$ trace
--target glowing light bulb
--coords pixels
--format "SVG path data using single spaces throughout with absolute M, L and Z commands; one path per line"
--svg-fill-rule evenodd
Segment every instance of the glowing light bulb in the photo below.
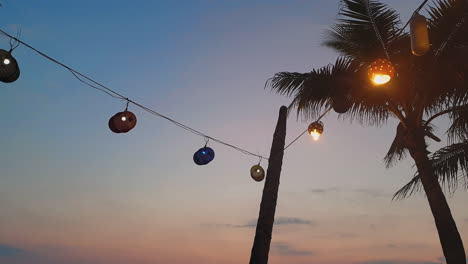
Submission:
M 310 132 L 310 134 L 315 141 L 319 140 L 319 138 L 321 134 L 315 129 L 314 130 Z
M 258 173 L 261 171 L 258 169 L 255 171 Z
M 394 77 L 396 72 L 394 67 L 390 61 L 386 59 L 377 59 L 368 66 L 368 72 L 367 70 L 368 77 L 370 80 L 374 85 L 382 85 L 387 83 Z
M 7 59 L 4 59 L 3 63 L 6 65 L 10 64 L 10 60 L 6 58 Z
M 202 154 L 205 155 L 207 153 L 204 151 L 202 151 Z
M 373 83 L 377 85 L 385 84 L 391 80 L 391 77 L 389 75 L 383 74 L 375 74 L 372 79 Z
M 126 121 L 127 119 L 124 115 L 121 119 L 122 121 Z

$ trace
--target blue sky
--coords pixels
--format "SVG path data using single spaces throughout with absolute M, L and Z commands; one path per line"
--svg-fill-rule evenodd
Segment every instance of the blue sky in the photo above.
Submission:
M 21 46 L 13 52 L 21 67 L 21 78 L 13 84 L 1 84 L 3 118 L 0 161 L 0 209 L 3 213 L 0 225 L 0 263 L 96 264 L 113 263 L 240 263 L 248 260 L 254 233 L 251 223 L 256 220 L 263 185 L 250 180 L 249 168 L 259 160 L 213 143 L 217 158 L 208 166 L 198 168 L 192 161 L 193 152 L 204 144 L 203 139 L 130 106 L 139 119 L 136 128 L 127 134 L 113 134 L 107 127 L 108 118 L 125 108 L 125 103 L 83 85 L 64 70 Z M 3 1 L 1 28 L 13 34 L 22 29 L 21 38 L 40 50 L 145 105 L 215 137 L 261 154 L 268 154 L 279 107 L 291 101 L 264 89 L 265 81 L 279 71 L 305 72 L 335 61 L 337 54 L 321 46 L 324 31 L 336 18 L 340 1 L 77 1 L 49 1 L 45 2 L 29 1 Z M 406 160 L 386 171 L 382 160 L 394 136 L 396 121 L 391 119 L 385 127 L 371 128 L 341 120 L 333 113 L 325 117 L 325 133 L 318 143 L 304 136 L 286 152 L 284 163 L 272 248 L 271 263 L 440 263 L 442 254 L 430 211 L 422 194 L 404 201 L 392 202 L 390 196 L 414 174 L 411 160 Z M 468 216 L 464 203 L 468 195 L 460 189 L 449 201 L 463 238 L 468 237 Z M 405 21 L 420 1 L 388 0 Z M 287 142 L 304 130 L 309 121 L 288 119 Z M 8 49 L 8 39 L 0 38 L 1 48 Z M 442 119 L 438 133 L 442 136 L 445 123 Z M 443 146 L 432 144 L 431 149 Z

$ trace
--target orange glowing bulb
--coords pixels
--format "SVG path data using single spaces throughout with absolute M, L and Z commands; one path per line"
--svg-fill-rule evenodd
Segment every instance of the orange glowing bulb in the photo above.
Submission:
M 377 60 L 373 62 L 369 65 L 368 72 L 368 76 L 371 81 L 376 85 L 380 85 L 388 83 L 394 76 L 395 74 L 395 69 L 391 62 L 385 59 L 377 59 Z
M 320 137 L 321 134 L 316 130 L 314 128 L 314 130 L 310 132 L 310 134 L 312 137 L 314 141 L 318 141 Z
M 319 121 L 317 121 L 312 123 L 311 123 L 308 128 L 308 132 L 312 137 L 314 141 L 320 140 L 319 139 L 324 130 L 323 123 Z

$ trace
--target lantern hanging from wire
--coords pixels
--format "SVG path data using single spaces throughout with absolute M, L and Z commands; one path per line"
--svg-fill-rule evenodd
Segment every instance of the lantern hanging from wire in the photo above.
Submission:
M 111 131 L 115 133 L 126 133 L 133 129 L 136 125 L 137 121 L 136 115 L 129 111 L 128 110 L 128 104 L 129 102 L 127 100 L 127 106 L 125 110 L 126 111 L 116 113 L 116 114 L 109 119 L 108 125 Z
M 323 124 L 321 121 L 317 121 L 312 123 L 311 123 L 308 128 L 308 132 L 312 137 L 315 141 L 317 141 L 323 133 L 324 129 Z
M 350 108 L 351 108 L 352 104 L 348 96 L 344 94 L 339 94 L 332 99 L 332 107 L 334 111 L 340 114 L 346 113 Z
M 215 155 L 215 153 L 213 149 L 209 147 L 207 147 L 208 139 L 206 139 L 206 143 L 204 147 L 202 148 L 201 148 L 194 153 L 193 158 L 194 162 L 198 165 L 205 165 L 209 163 L 214 159 Z
M 415 14 L 411 19 L 410 24 L 410 29 L 411 49 L 413 54 L 417 56 L 421 56 L 425 54 L 429 51 L 430 47 L 428 28 L 427 22 L 424 16 L 419 14 Z
M 393 65 L 389 60 L 385 59 L 377 59 L 369 65 L 367 73 L 368 74 L 368 78 L 376 85 L 382 85 L 388 83 L 395 75 L 395 69 Z
M 20 70 L 17 62 L 15 58 L 11 55 L 11 51 L 7 51 L 2 49 L 0 49 L 0 81 L 6 83 L 11 83 L 15 81 L 19 78 L 20 74 Z
M 251 167 L 250 172 L 250 176 L 251 174 L 252 179 L 258 182 L 262 181 L 265 177 L 265 172 L 264 170 L 260 164 L 261 162 L 261 157 L 260 160 L 258 164 Z

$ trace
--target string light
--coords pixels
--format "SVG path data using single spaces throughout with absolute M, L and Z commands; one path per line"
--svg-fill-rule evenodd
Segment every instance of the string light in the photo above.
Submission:
M 16 37 L 13 36 L 0 29 L 0 33 L 9 38 L 26 47 L 52 62 L 66 69 L 77 79 L 84 84 L 94 89 L 101 91 L 114 98 L 127 101 L 127 104 L 130 103 L 155 116 L 162 118 L 187 131 L 215 142 L 226 146 L 238 151 L 246 155 L 254 156 L 262 159 L 269 160 L 269 158 L 263 155 L 256 154 L 252 152 L 239 147 L 208 135 L 175 120 L 158 112 L 147 107 L 142 104 L 130 99 L 127 97 L 96 81 L 82 73 L 40 51 Z M 285 150 L 293 144 L 300 137 L 305 133 L 303 132 L 283 149 Z M 119 121 L 126 121 L 129 116 L 122 116 Z M 108 127 L 112 127 L 110 123 Z M 119 134 L 123 132 L 115 132 Z
M 393 65 L 389 60 L 383 59 L 377 59 L 369 65 L 367 73 L 368 74 L 368 78 L 376 85 L 382 85 L 389 82 L 395 75 L 395 69 Z
M 311 123 L 308 128 L 308 131 L 311 136 L 312 136 L 313 140 L 317 141 L 323 132 L 324 131 L 323 124 L 321 121 L 318 121 Z

